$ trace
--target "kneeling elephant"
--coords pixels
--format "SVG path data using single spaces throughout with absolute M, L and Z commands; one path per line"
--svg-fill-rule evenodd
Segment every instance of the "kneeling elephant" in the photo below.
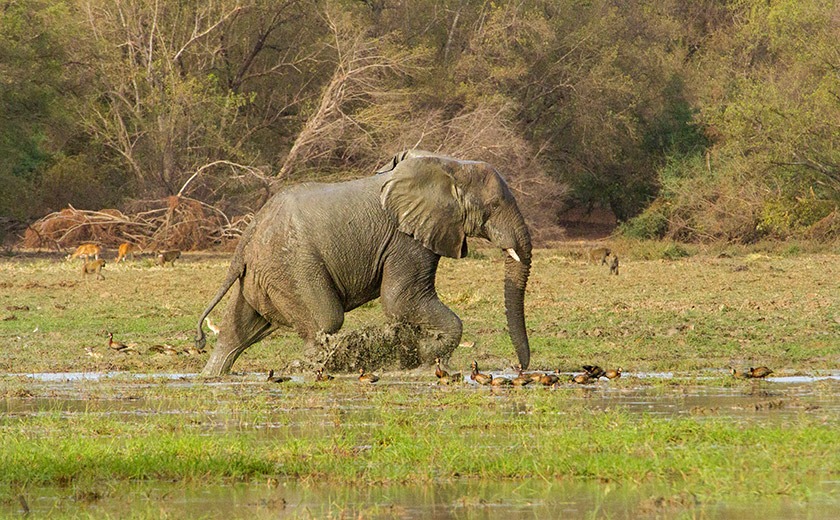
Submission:
M 228 373 L 239 354 L 280 327 L 291 327 L 304 339 L 308 353 L 313 351 L 321 334 L 334 334 L 343 326 L 344 313 L 380 296 L 384 312 L 391 320 L 408 323 L 435 335 L 436 341 L 418 349 L 418 362 L 432 364 L 437 357 L 447 359 L 461 340 L 462 320 L 439 300 L 435 288 L 435 277 L 440 257 L 462 258 L 467 255 L 467 236 L 485 238 L 505 252 L 504 289 L 507 325 L 521 367 L 529 366 L 530 350 L 524 319 L 524 295 L 531 265 L 530 233 L 511 192 L 502 177 L 488 163 L 462 160 L 418 151 L 401 152 L 374 176 L 335 184 L 306 183 L 275 194 L 257 214 L 241 238 L 223 284 L 198 321 L 197 348 L 202 349 L 206 341 L 201 323 L 227 292 L 233 288 L 232 299 L 224 315 L 218 341 L 203 372 L 206 376 Z

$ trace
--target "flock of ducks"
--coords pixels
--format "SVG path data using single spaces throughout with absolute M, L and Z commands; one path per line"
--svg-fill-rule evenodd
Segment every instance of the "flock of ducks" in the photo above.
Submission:
M 557 386 L 561 381 L 560 372 L 524 372 L 521 365 L 517 365 L 517 376 L 512 378 L 480 372 L 477 361 L 473 360 L 471 364 L 470 380 L 480 385 L 501 386 L 525 386 L 532 383 L 537 383 L 546 386 Z M 582 365 L 583 372 L 570 377 L 569 381 L 580 385 L 592 384 L 604 377 L 610 380 L 619 379 L 622 374 L 622 368 L 612 369 L 604 369 L 597 365 Z M 747 370 L 730 367 L 730 371 L 733 377 L 739 379 L 763 379 L 775 372 L 765 366 L 751 367 Z M 463 382 L 462 372 L 450 373 L 443 368 L 441 359 L 436 357 L 434 373 L 441 385 L 457 384 Z M 107 332 L 109 349 L 123 353 L 137 353 L 137 348 L 114 340 L 112 332 Z M 358 381 L 364 384 L 373 384 L 380 380 L 378 376 L 360 367 Z M 158 353 L 175 354 L 179 353 L 175 348 L 168 345 L 154 345 L 147 350 Z M 315 382 L 325 382 L 333 380 L 334 376 L 327 374 L 320 368 L 315 371 Z M 275 376 L 274 371 L 270 369 L 266 382 L 282 383 L 292 379 L 286 376 Z M 90 349 L 87 354 L 92 355 Z
M 558 369 L 557 373 L 547 372 L 524 372 L 521 365 L 517 365 L 518 372 L 516 377 L 509 378 L 480 372 L 477 361 L 471 362 L 471 370 L 470 379 L 481 385 L 502 386 L 523 386 L 533 383 L 537 383 L 546 386 L 558 386 L 562 381 Z M 606 377 L 610 380 L 620 378 L 622 373 L 622 368 L 605 370 L 597 365 L 583 365 L 584 372 L 570 377 L 569 381 L 578 384 L 592 384 L 602 377 Z M 436 359 L 436 375 L 440 372 L 447 373 L 441 369 L 440 359 Z M 438 376 L 440 383 L 447 384 L 440 375 Z
M 747 370 L 741 370 L 731 367 L 730 368 L 731 373 L 733 377 L 738 378 L 752 378 L 761 379 L 765 378 L 774 372 L 766 366 L 761 366 L 753 368 L 752 367 Z
M 552 372 L 524 372 L 521 365 L 517 366 L 517 373 L 515 377 L 494 376 L 489 373 L 482 373 L 479 369 L 477 361 L 473 360 L 471 364 L 470 380 L 479 385 L 499 386 L 524 386 L 534 383 L 554 387 L 565 381 L 583 385 L 593 384 L 603 377 L 612 380 L 620 378 L 623 372 L 623 368 L 611 369 L 604 369 L 597 365 L 582 365 L 583 372 L 565 379 L 558 374 L 562 371 Z M 441 358 L 436 358 L 434 374 L 441 385 L 459 384 L 464 381 L 461 372 L 449 372 L 443 368 Z M 774 372 L 766 366 L 752 367 L 748 370 L 741 370 L 730 368 L 732 375 L 737 378 L 750 378 L 763 379 Z M 360 367 L 358 381 L 364 384 L 372 384 L 378 382 L 380 377 Z M 323 372 L 323 368 L 315 371 L 315 381 L 321 382 L 333 380 L 333 376 Z M 269 373 L 268 381 L 277 382 L 284 382 L 290 378 L 276 378 L 272 369 Z

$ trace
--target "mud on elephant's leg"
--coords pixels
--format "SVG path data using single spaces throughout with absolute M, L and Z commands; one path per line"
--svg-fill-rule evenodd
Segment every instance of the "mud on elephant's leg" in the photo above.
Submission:
M 439 357 L 447 361 L 460 342 L 462 331 L 462 323 L 459 317 L 450 309 L 443 304 L 436 295 L 419 300 L 412 301 L 410 305 L 404 307 L 392 304 L 386 307 L 386 313 L 394 319 L 415 327 L 400 329 L 401 343 L 407 347 L 413 344 L 415 348 L 401 348 L 401 363 L 404 368 L 413 368 L 423 364 L 431 364 Z
M 235 287 L 231 302 L 227 308 L 224 315 L 218 341 L 211 354 L 210 358 L 202 371 L 203 376 L 217 376 L 229 373 L 232 365 L 241 353 L 250 346 L 259 341 L 271 333 L 276 328 L 252 308 L 242 296 L 238 286 Z

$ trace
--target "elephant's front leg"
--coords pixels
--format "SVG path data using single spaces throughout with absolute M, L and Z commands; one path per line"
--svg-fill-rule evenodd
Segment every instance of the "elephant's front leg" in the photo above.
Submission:
M 432 364 L 436 357 L 447 359 L 458 345 L 462 334 L 462 322 L 456 314 L 439 300 L 434 285 L 436 271 L 439 257 L 424 249 L 421 252 L 396 258 L 384 266 L 381 300 L 385 314 L 392 319 L 413 324 L 421 328 L 425 335 L 418 344 L 418 356 L 421 363 Z

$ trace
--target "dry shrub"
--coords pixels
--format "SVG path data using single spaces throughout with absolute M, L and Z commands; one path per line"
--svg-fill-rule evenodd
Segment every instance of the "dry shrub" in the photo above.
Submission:
M 58 212 L 51 213 L 32 224 L 25 232 L 23 242 L 23 247 L 36 248 L 44 247 L 62 249 L 73 247 L 81 243 L 94 243 L 106 246 L 114 246 L 126 240 L 126 231 L 136 226 L 126 215 L 116 209 L 104 209 L 100 211 L 77 210 L 71 206 Z
M 809 227 L 806 233 L 806 237 L 815 240 L 822 242 L 829 242 L 840 238 L 840 210 L 835 210 Z
M 239 236 L 249 220 L 241 219 L 232 222 L 218 209 L 186 197 L 171 196 L 163 199 L 136 202 L 130 205 L 129 215 L 114 209 L 104 209 L 100 211 L 78 210 L 71 207 L 48 215 L 34 223 L 26 230 L 22 246 L 30 248 L 43 248 L 68 249 L 87 242 L 115 248 L 122 242 L 132 242 L 147 250 L 164 249 L 197 250 L 224 243 Z

